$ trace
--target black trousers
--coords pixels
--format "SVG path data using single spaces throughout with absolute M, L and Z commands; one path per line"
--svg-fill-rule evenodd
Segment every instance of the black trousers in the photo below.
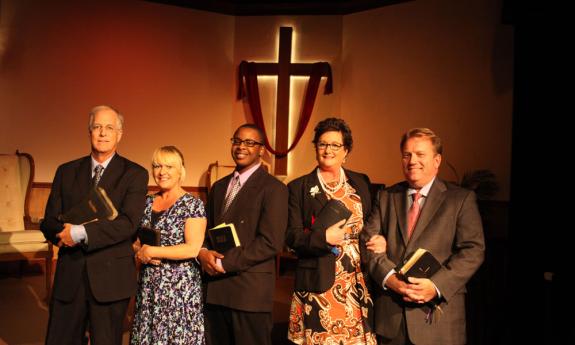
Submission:
M 122 345 L 123 321 L 129 303 L 129 299 L 106 303 L 99 303 L 94 297 L 91 291 L 87 276 L 84 272 L 82 282 L 73 300 L 68 302 L 61 301 L 52 297 L 50 308 L 50 313 L 47 333 L 45 345 L 81 345 L 85 344 L 85 334 L 87 328 L 90 334 L 90 345 Z
M 206 345 L 251 345 L 255 344 L 262 345 L 271 345 L 271 334 L 273 323 L 271 312 L 249 312 L 233 309 L 218 305 L 206 304 L 204 309 L 205 311 L 205 323 Z

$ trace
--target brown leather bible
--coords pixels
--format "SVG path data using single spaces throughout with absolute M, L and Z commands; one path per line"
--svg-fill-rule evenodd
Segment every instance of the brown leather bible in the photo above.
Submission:
M 58 218 L 65 223 L 76 224 L 74 225 L 85 224 L 94 221 L 107 219 L 108 220 L 113 220 L 117 217 L 118 213 L 114 205 L 103 188 L 99 187 L 96 187 L 91 189 L 86 198 Z

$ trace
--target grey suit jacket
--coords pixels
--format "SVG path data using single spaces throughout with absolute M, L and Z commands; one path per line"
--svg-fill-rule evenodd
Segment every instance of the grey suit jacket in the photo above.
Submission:
M 221 214 L 227 186 L 233 174 L 227 176 L 216 182 L 208 197 L 208 228 L 219 225 L 223 222 L 234 224 L 237 231 L 241 246 L 229 250 L 223 253 L 222 265 L 226 271 L 225 275 L 218 277 L 208 277 L 206 297 L 206 302 L 244 311 L 255 312 L 271 312 L 273 308 L 273 297 L 275 285 L 275 258 L 277 253 L 282 250 L 287 225 L 288 203 L 288 191 L 286 186 L 260 167 L 249 178 L 233 200 L 225 214 Z
M 376 287 L 374 293 L 376 332 L 387 338 L 394 338 L 398 333 L 403 312 L 405 310 L 408 333 L 411 341 L 416 344 L 462 344 L 466 343 L 465 324 L 465 285 L 482 263 L 485 249 L 482 224 L 473 192 L 442 181 L 436 178 L 422 208 L 411 239 L 407 239 L 407 182 L 399 183 L 381 192 L 368 222 L 364 227 L 361 239 L 362 258 Z M 444 313 L 432 323 L 426 322 L 426 317 L 429 307 L 404 302 L 397 294 L 388 289 L 383 290 L 380 285 L 387 274 L 419 247 L 429 250 L 444 265 L 431 279 L 441 293 L 441 307 Z M 387 239 L 387 252 L 383 254 L 374 254 L 366 250 L 365 243 L 372 235 L 380 233 Z

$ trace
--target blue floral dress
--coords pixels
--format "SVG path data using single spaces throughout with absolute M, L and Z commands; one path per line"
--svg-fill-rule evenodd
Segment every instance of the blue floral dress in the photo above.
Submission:
M 136 298 L 135 312 L 130 342 L 134 345 L 163 344 L 205 344 L 204 337 L 204 325 L 200 268 L 194 259 L 184 260 L 162 260 L 160 265 L 142 265 L 139 277 L 139 289 Z M 184 243 L 184 227 L 186 219 L 206 217 L 203 202 L 199 199 L 186 193 L 161 215 L 154 227 L 161 229 L 161 246 L 170 246 Z M 150 227 L 153 201 L 155 196 L 147 196 L 146 206 L 141 225 Z

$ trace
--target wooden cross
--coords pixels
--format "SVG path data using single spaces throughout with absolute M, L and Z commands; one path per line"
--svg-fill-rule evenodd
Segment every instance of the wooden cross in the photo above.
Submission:
M 258 76 L 277 76 L 278 82 L 277 89 L 275 147 L 275 151 L 284 151 L 288 149 L 289 131 L 289 110 L 290 88 L 290 76 L 310 76 L 313 63 L 291 63 L 292 35 L 293 28 L 289 27 L 280 27 L 280 38 L 278 59 L 278 63 L 256 63 L 256 72 Z M 275 162 L 274 175 L 287 175 L 287 156 L 280 157 L 275 156 Z

